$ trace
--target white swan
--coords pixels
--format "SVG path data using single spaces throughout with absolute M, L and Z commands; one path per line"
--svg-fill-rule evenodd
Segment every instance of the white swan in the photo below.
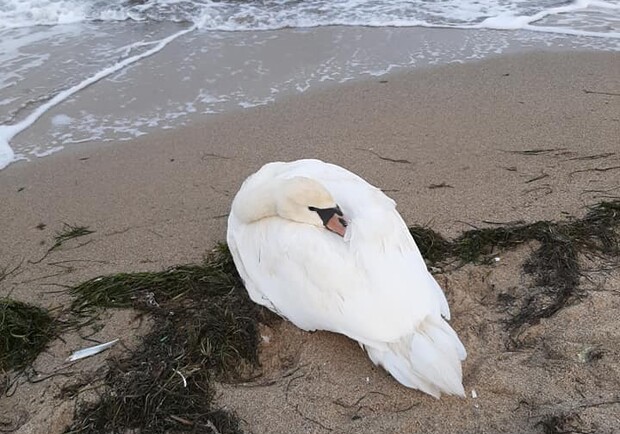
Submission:
M 438 398 L 443 393 L 463 396 L 461 361 L 466 357 L 465 349 L 455 332 L 446 321 L 450 316 L 448 304 L 443 292 L 429 272 L 406 225 L 395 208 L 395 202 L 378 189 L 346 169 L 317 160 L 301 160 L 289 163 L 277 162 L 267 164 L 245 181 L 233 201 L 228 223 L 227 240 L 235 263 L 253 302 L 263 305 L 307 331 L 325 330 L 343 334 L 359 342 L 374 363 L 382 366 L 403 385 L 420 390 Z

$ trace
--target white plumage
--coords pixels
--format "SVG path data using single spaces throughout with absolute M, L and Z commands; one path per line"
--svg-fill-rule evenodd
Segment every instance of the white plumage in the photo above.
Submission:
M 271 309 L 304 330 L 325 330 L 343 334 L 359 342 L 374 363 L 382 366 L 405 386 L 418 389 L 436 397 L 444 393 L 463 396 L 461 362 L 466 356 L 465 348 L 447 321 L 450 317 L 449 307 L 443 292 L 427 269 L 419 251 L 391 198 L 356 175 L 338 166 L 315 160 L 300 160 L 288 163 L 268 163 L 245 181 L 234 199 L 228 222 L 227 240 L 235 263 L 252 300 Z M 326 221 L 331 215 L 344 224 L 334 229 L 334 220 Z M 328 214 L 320 216 L 318 210 Z

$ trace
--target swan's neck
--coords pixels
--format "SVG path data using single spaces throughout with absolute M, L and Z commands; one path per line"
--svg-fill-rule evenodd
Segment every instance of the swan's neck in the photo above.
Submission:
M 288 178 L 279 177 L 270 172 L 264 176 L 254 176 L 247 180 L 233 201 L 232 210 L 239 220 L 248 224 L 267 218 L 277 216 L 284 219 L 300 223 L 309 224 L 322 227 L 323 223 L 318 214 L 309 209 L 310 205 L 317 208 L 327 208 L 336 207 L 335 202 L 327 190 L 318 182 L 310 178 L 299 176 Z
M 278 215 L 276 198 L 278 190 L 282 187 L 282 181 L 272 179 L 268 182 L 252 179 L 247 181 L 249 185 L 244 186 L 235 198 L 232 208 L 236 216 L 243 222 L 248 224 L 266 218 Z

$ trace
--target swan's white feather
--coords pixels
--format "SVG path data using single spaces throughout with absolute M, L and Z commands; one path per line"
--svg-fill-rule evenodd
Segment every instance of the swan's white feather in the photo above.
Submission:
M 111 347 L 119 341 L 119 339 L 116 339 L 109 342 L 90 347 L 80 350 L 74 352 L 67 360 L 69 362 L 78 360 L 95 355 Z
M 305 330 L 326 330 L 343 334 L 358 341 L 367 351 L 373 362 L 383 366 L 402 384 L 422 390 L 434 396 L 439 396 L 441 392 L 462 395 L 461 362 L 465 357 L 465 350 L 456 334 L 445 320 L 450 316 L 448 304 L 443 292 L 429 272 L 404 222 L 396 210 L 394 201 L 358 176 L 340 167 L 315 160 L 302 160 L 292 163 L 270 163 L 246 181 L 242 190 L 270 180 L 303 176 L 317 180 L 328 190 L 350 220 L 344 238 L 318 227 L 298 223 L 275 216 L 244 225 L 236 216 L 234 203 L 229 219 L 228 242 L 235 262 L 252 300 L 271 309 Z

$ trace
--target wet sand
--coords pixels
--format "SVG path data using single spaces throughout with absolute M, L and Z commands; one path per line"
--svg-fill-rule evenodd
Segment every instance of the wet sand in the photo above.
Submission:
M 104 273 L 150 270 L 199 260 L 216 242 L 225 240 L 226 215 L 233 196 L 243 179 L 268 161 L 317 158 L 339 164 L 361 175 L 396 200 L 406 223 L 427 225 L 449 237 L 491 222 L 555 220 L 584 215 L 586 205 L 620 196 L 620 79 L 620 57 L 613 53 L 534 53 L 392 75 L 289 98 L 270 105 L 214 117 L 200 123 L 118 144 L 85 144 L 30 163 L 18 162 L 0 173 L 0 267 L 20 265 L 19 271 L 0 283 L 0 294 L 49 308 L 67 303 L 67 296 L 51 293 L 49 284 L 71 284 Z M 494 271 L 472 267 L 441 278 L 454 306 L 453 323 L 471 353 L 465 365 L 465 390 L 477 389 L 477 400 L 449 398 L 438 401 L 399 386 L 379 369 L 374 368 L 355 344 L 341 337 L 324 333 L 306 334 L 286 325 L 272 331 L 276 343 L 264 351 L 274 378 L 284 369 L 278 350 L 295 366 L 304 366 L 305 377 L 292 386 L 284 381 L 263 389 L 223 387 L 221 402 L 237 411 L 252 432 L 543 432 L 537 422 L 542 408 L 568 410 L 586 401 L 612 399 L 620 377 L 618 319 L 605 313 L 617 306 L 617 293 L 598 293 L 542 325 L 536 332 L 563 354 L 552 363 L 535 351 L 509 355 L 499 347 L 501 315 L 487 313 L 476 300 L 488 294 L 490 286 L 522 285 L 518 252 L 508 255 Z M 71 417 L 73 400 L 62 401 L 57 394 L 61 378 L 18 388 L 14 396 L 0 398 L 0 414 L 19 415 L 20 432 L 40 432 L 41 426 L 60 426 Z M 96 232 L 51 254 L 38 264 L 64 223 L 87 226 Z M 56 369 L 72 350 L 85 344 L 76 337 L 57 343 L 37 361 L 38 368 Z M 612 432 L 620 423 L 611 406 L 601 405 L 579 416 L 587 422 L 598 423 L 596 432 Z M 570 360 L 577 349 L 595 342 L 609 347 L 601 365 L 588 368 Z M 126 313 L 114 313 L 99 337 L 135 340 Z M 373 402 L 354 415 L 346 405 L 371 392 Z M 94 370 L 105 364 L 103 355 L 87 361 L 83 370 Z M 605 284 L 618 289 L 618 276 L 612 275 Z M 579 380 L 582 384 L 579 396 L 572 384 Z

